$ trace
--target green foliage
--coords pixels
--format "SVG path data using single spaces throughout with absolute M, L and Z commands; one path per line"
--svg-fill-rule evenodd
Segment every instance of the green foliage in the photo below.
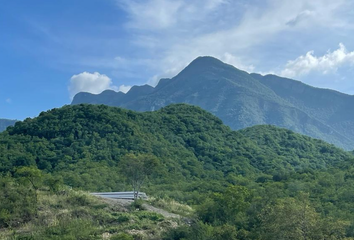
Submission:
M 137 233 L 130 234 L 129 231 L 134 230 L 139 230 L 139 234 L 145 236 L 152 234 L 156 236 L 160 236 L 161 228 L 159 224 L 163 225 L 171 222 L 171 220 L 166 221 L 164 217 L 158 213 L 141 210 L 137 211 L 134 209 L 132 212 L 129 207 L 125 207 L 113 202 L 108 203 L 96 197 L 90 195 L 86 193 L 69 190 L 63 195 L 60 191 L 56 194 L 46 190 L 38 190 L 38 203 L 33 206 L 37 211 L 36 215 L 30 219 L 21 219 L 25 215 L 13 215 L 13 210 L 7 210 L 11 203 L 10 200 L 14 200 L 20 211 L 26 211 L 23 205 L 18 205 L 22 202 L 30 203 L 27 198 L 10 199 L 7 201 L 1 201 L 0 217 L 0 224 L 0 239 L 34 239 L 38 240 L 51 239 L 84 239 L 101 239 L 105 236 L 112 235 L 112 239 L 135 239 L 138 235 Z M 12 183 L 14 179 L 10 178 L 6 180 Z M 19 211 L 18 214 L 24 214 Z M 6 195 L 9 192 L 5 191 Z M 7 225 L 11 223 L 15 224 Z
M 238 219 L 242 218 L 241 214 L 245 213 L 246 209 L 249 207 L 249 203 L 248 199 L 250 195 L 246 187 L 240 186 L 231 186 L 226 189 L 224 193 L 215 193 L 209 198 L 197 209 L 197 213 L 202 220 L 206 222 L 218 225 L 229 223 L 235 224 Z
M 246 175 L 248 179 L 258 177 L 262 174 L 263 179 L 285 180 L 293 172 L 326 169 L 332 166 L 339 166 L 353 158 L 353 156 L 323 142 L 298 135 L 286 130 L 265 126 L 261 128 L 256 127 L 239 132 L 233 132 L 214 116 L 196 107 L 185 105 L 172 105 L 155 112 L 140 113 L 104 106 L 77 105 L 79 106 L 68 106 L 43 113 L 37 118 L 24 120 L 0 135 L 0 171 L 5 172 L 13 171 L 17 167 L 35 167 L 49 173 L 56 179 L 63 179 L 63 183 L 72 187 L 93 191 L 106 191 L 131 189 L 123 180 L 134 175 L 127 166 L 140 163 L 143 158 L 154 159 L 152 163 L 160 162 L 158 171 L 145 172 L 139 177 L 151 172 L 151 178 L 144 185 L 156 193 L 170 191 L 169 195 L 184 201 L 187 195 L 178 191 L 192 192 L 197 188 L 199 193 L 222 190 L 226 184 L 221 182 L 225 179 L 234 184 Z M 199 184 L 207 178 L 207 183 Z M 268 143 L 265 138 L 274 141 Z M 260 140 L 253 137 L 260 136 Z M 136 167 L 130 169 L 140 169 Z
M 291 198 L 279 199 L 275 203 L 265 207 L 260 215 L 261 221 L 261 235 L 266 239 L 290 239 L 298 239 L 302 240 L 309 239 L 344 239 L 346 235 L 346 229 L 348 226 L 348 222 L 335 220 L 336 219 L 321 219 L 321 217 L 311 205 L 307 195 L 302 195 L 299 199 Z
M 49 190 L 53 193 L 58 193 L 60 191 L 61 187 L 63 184 L 63 179 L 61 177 L 57 176 L 58 177 L 54 177 L 51 175 L 46 175 L 44 180 L 44 184 L 49 187 Z
M 163 240 L 196 240 L 194 239 L 201 240 L 238 240 L 237 235 L 237 231 L 235 226 L 230 225 L 226 224 L 221 226 L 214 227 L 208 224 L 203 223 L 199 221 L 194 223 L 190 227 L 182 226 L 172 229 L 164 234 Z
M 136 199 L 131 203 L 130 208 L 133 210 L 145 210 L 143 205 L 144 203 L 145 202 L 141 199 Z
M 76 240 L 78 239 L 87 240 L 102 239 L 98 235 L 94 225 L 93 225 L 92 221 L 80 219 L 65 218 L 61 219 L 57 225 L 46 228 L 44 232 L 40 235 L 35 237 L 37 238 L 35 239 L 44 240 Z
M 0 176 L 0 228 L 5 227 L 14 227 L 31 220 L 36 216 L 37 210 L 37 202 L 36 195 L 34 190 L 22 185 L 15 181 L 11 178 L 7 176 Z
M 134 202 L 133 213 L 123 213 L 96 200 L 84 193 L 70 190 L 102 191 L 131 190 L 125 179 L 137 179 L 147 193 L 161 199 L 160 204 L 173 203 L 170 199 L 192 205 L 197 211 L 189 210 L 187 225 L 173 228 L 165 234 L 165 239 L 310 239 L 342 239 L 354 237 L 353 217 L 354 213 L 354 174 L 353 155 L 326 143 L 296 134 L 290 131 L 269 126 L 259 126 L 236 132 L 223 125 L 219 119 L 199 108 L 186 105 L 172 105 L 155 112 L 140 113 L 104 106 L 79 105 L 65 107 L 40 114 L 38 118 L 26 120 L 0 134 L 0 171 L 3 175 L 0 180 L 0 227 L 7 229 L 31 223 L 41 227 L 37 230 L 39 235 L 52 239 L 60 235 L 70 238 L 80 237 L 73 229 L 77 227 L 87 239 L 95 239 L 101 235 L 104 227 L 111 234 L 133 231 L 146 231 L 158 228 L 162 223 L 168 225 L 167 220 L 160 215 L 141 211 L 142 202 Z M 47 223 L 48 211 L 54 217 Z M 33 232 L 23 237 L 38 237 Z
M 151 109 L 158 109 L 172 103 L 189 103 L 200 107 L 216 115 L 227 125 L 235 130 L 261 124 L 270 124 L 289 129 L 309 136 L 327 141 L 348 150 L 353 150 L 354 144 L 354 113 L 349 110 L 354 103 L 352 96 L 327 89 L 315 88 L 295 80 L 284 78 L 269 74 L 265 76 L 258 74 L 249 74 L 223 62 L 211 57 L 199 57 L 172 79 L 161 79 L 158 85 L 154 88 L 146 85 L 132 87 L 127 95 L 121 92 L 105 91 L 100 94 L 78 93 L 74 98 L 72 104 L 85 103 L 110 105 L 140 111 L 151 111 Z
M 157 168 L 159 162 L 155 155 L 149 154 L 142 154 L 136 155 L 132 154 L 128 154 L 123 156 L 119 163 L 119 167 L 122 174 L 128 181 L 131 185 L 133 189 L 134 195 L 134 199 L 137 199 L 141 188 L 148 176 L 152 175 L 154 170 Z
M 134 238 L 132 236 L 125 233 L 121 233 L 114 235 L 109 239 L 114 240 L 134 240 Z
M 38 189 L 42 183 L 42 177 L 43 179 L 42 173 L 39 169 L 33 166 L 30 167 L 24 166 L 17 169 L 16 168 L 15 176 L 23 179 L 23 181 L 28 181 L 28 182 L 30 185 L 35 191 L 38 190 Z

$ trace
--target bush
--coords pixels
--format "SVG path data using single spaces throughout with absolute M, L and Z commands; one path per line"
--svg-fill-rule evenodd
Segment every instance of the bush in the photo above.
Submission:
M 124 213 L 120 215 L 119 215 L 117 219 L 118 222 L 121 223 L 126 222 L 130 220 L 130 218 L 128 214 L 124 214 Z
M 92 222 L 88 220 L 76 219 L 62 218 L 57 225 L 50 227 L 46 228 L 43 233 L 36 237 L 36 239 L 41 240 L 74 240 L 79 239 L 92 240 L 99 239 L 98 234 Z
M 109 239 L 114 240 L 134 240 L 134 238 L 132 236 L 125 233 L 121 233 L 114 235 Z
M 135 214 L 139 219 L 147 219 L 153 221 L 163 221 L 164 219 L 163 215 L 153 212 L 139 212 Z
M 86 206 L 90 204 L 90 200 L 88 196 L 82 193 L 80 193 L 70 192 L 70 193 L 67 199 L 67 203 L 73 205 L 82 206 Z
M 36 217 L 38 205 L 35 192 L 34 190 L 24 186 L 18 184 L 8 177 L 0 178 L 0 228 L 5 227 L 12 227 L 17 226 L 22 223 L 27 222 Z
M 143 208 L 144 201 L 141 199 L 135 199 L 137 200 L 133 200 L 135 201 L 131 203 L 130 208 L 132 210 L 145 210 L 144 206 Z

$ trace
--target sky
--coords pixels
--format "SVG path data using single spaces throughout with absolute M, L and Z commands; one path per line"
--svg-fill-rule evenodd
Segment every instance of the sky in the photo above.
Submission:
M 131 86 L 147 84 L 155 86 L 160 78 L 173 77 L 193 60 L 199 56 L 212 56 L 245 71 L 266 74 L 274 74 L 295 79 L 316 87 L 328 88 L 354 95 L 354 1 L 350 0 L 197 0 L 62 0 L 58 1 L 36 0 L 0 0 L 0 118 L 19 119 L 36 116 L 43 111 L 69 104 L 76 93 L 83 91 L 97 94 L 106 89 L 127 92 Z

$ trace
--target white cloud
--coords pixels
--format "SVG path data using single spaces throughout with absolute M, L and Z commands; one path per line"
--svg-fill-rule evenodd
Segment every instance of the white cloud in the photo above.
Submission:
M 203 19 L 207 14 L 213 11 L 222 4 L 228 3 L 226 0 L 207 0 L 203 1 L 189 0 L 148 0 L 144 1 L 130 0 L 117 0 L 118 5 L 128 13 L 129 13 L 130 20 L 127 25 L 128 27 L 142 30 L 166 30 L 179 28 L 181 25 L 186 24 L 199 19 Z
M 344 27 L 347 23 L 338 15 L 338 11 L 343 9 L 347 1 L 343 0 L 334 1 L 330 0 L 300 0 L 296 1 L 290 0 L 270 0 L 257 2 L 241 1 L 213 0 L 202 1 L 196 0 L 149 0 L 145 1 L 131 0 L 117 0 L 121 8 L 127 12 L 129 19 L 126 28 L 134 33 L 131 42 L 153 57 L 146 66 L 154 72 L 153 76 L 149 79 L 148 84 L 155 85 L 160 77 L 173 77 L 189 63 L 198 56 L 213 56 L 246 71 L 257 71 L 257 54 L 272 54 L 263 52 L 250 54 L 255 49 L 268 41 L 276 41 L 280 34 L 299 33 L 322 27 L 328 30 L 339 26 Z
M 311 72 L 318 72 L 323 74 L 327 74 L 329 72 L 335 72 L 339 68 L 347 64 L 354 64 L 354 51 L 348 52 L 344 45 L 341 42 L 338 49 L 333 52 L 329 51 L 324 55 L 318 57 L 314 55 L 314 51 L 310 51 L 305 54 L 307 55 L 302 55 L 294 60 L 289 61 L 286 65 L 284 70 L 281 71 L 281 75 L 283 76 L 292 78 L 293 77 L 309 74 Z
M 294 18 L 287 22 L 287 25 L 294 26 L 295 26 L 302 22 L 303 21 L 307 20 L 310 17 L 314 15 L 315 15 L 313 11 L 308 10 L 304 10 L 306 11 L 301 12 Z
M 124 93 L 126 93 L 130 90 L 132 86 L 127 86 L 123 84 L 124 85 L 119 86 L 118 91 L 120 91 Z
M 183 3 L 182 1 L 173 1 L 155 0 L 136 2 L 138 1 L 123 0 L 125 1 L 118 1 L 121 7 L 131 14 L 131 20 L 128 25 L 131 27 L 141 29 L 159 29 L 168 28 L 176 22 L 176 16 Z
M 12 103 L 12 99 L 8 98 L 5 100 L 6 103 L 11 104 Z
M 71 99 L 72 98 L 79 92 L 87 92 L 95 94 L 98 94 L 107 89 L 117 90 L 118 88 L 117 87 L 113 85 L 112 80 L 107 76 L 103 74 L 101 74 L 97 72 L 92 73 L 86 72 L 81 73 L 76 75 L 73 75 L 70 80 L 70 84 L 68 88 L 70 95 Z
M 329 46 L 327 40 L 331 37 L 333 32 L 344 34 L 352 19 L 347 16 L 350 9 L 350 0 L 300 0 L 296 1 L 290 0 L 203 0 L 114 0 L 121 10 L 125 11 L 127 21 L 119 25 L 126 34 L 123 39 L 120 35 L 115 36 L 119 41 L 110 40 L 118 47 L 114 48 L 110 45 L 104 50 L 109 51 L 110 55 L 89 56 L 78 62 L 82 65 L 105 72 L 109 72 L 110 76 L 123 81 L 124 85 L 115 87 L 110 80 L 99 84 L 93 90 L 89 87 L 83 87 L 85 91 L 94 91 L 99 92 L 106 88 L 127 91 L 130 85 L 141 84 L 145 81 L 154 87 L 160 78 L 173 77 L 194 59 L 199 56 L 213 56 L 238 68 L 250 72 L 261 72 L 266 73 L 277 68 L 288 59 L 293 59 L 289 55 L 298 56 L 310 49 L 321 49 L 310 46 L 304 50 L 306 43 L 315 43 L 322 46 Z M 289 76 L 294 73 L 290 71 L 302 62 L 295 59 L 292 64 L 289 62 L 283 73 Z M 302 57 L 312 64 L 311 59 L 321 59 L 310 52 Z M 81 87 L 73 86 L 70 91 L 71 95 L 75 94 Z M 292 70 L 295 71 L 311 71 L 310 70 Z M 346 42 L 345 38 L 337 41 L 342 41 Z M 319 67 L 325 65 L 317 63 Z M 90 86 L 95 84 L 86 83 Z
M 221 60 L 226 63 L 230 64 L 242 70 L 246 71 L 250 73 L 253 72 L 255 67 L 252 65 L 246 65 L 239 59 L 233 55 L 227 52 L 222 56 L 221 56 L 220 60 Z

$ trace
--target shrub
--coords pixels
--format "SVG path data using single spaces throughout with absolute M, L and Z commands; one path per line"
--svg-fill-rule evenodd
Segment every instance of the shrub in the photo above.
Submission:
M 114 235 L 109 239 L 114 240 L 134 240 L 134 238 L 132 236 L 125 233 L 121 233 Z
M 137 200 L 133 200 L 135 201 L 131 203 L 130 208 L 132 210 L 138 210 L 136 209 L 141 210 L 145 210 L 144 206 L 143 208 L 144 201 L 141 199 L 135 199 Z

